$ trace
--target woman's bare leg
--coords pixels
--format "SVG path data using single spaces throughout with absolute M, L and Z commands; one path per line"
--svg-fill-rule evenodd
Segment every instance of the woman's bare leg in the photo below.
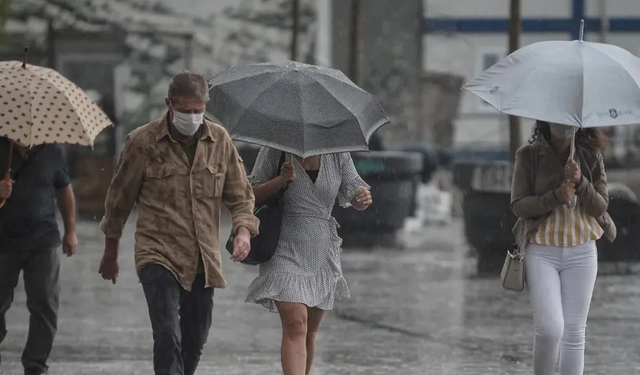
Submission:
M 316 308 L 307 308 L 307 312 L 308 318 L 307 323 L 306 346 L 306 375 L 309 375 L 311 370 L 312 364 L 314 359 L 315 351 L 316 336 L 318 331 L 325 312 L 323 310 Z
M 306 305 L 297 303 L 281 302 L 275 302 L 281 319 L 283 331 L 281 349 L 281 360 L 284 375 L 304 375 L 307 363 L 307 351 L 306 347 L 308 314 Z

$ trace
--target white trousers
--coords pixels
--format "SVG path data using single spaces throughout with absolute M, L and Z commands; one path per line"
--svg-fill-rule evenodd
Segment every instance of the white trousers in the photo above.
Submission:
M 596 243 L 593 241 L 576 247 L 560 247 L 530 244 L 526 247 L 525 260 L 527 283 L 533 309 L 535 334 L 533 359 L 534 375 L 553 375 L 559 362 L 560 375 L 583 375 L 586 324 L 598 268 Z

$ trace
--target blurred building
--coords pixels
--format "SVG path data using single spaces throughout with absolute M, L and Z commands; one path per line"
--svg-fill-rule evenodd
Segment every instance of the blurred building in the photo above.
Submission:
M 358 58 L 356 83 L 375 96 L 392 120 L 393 126 L 384 127 L 378 133 L 383 148 L 397 148 L 411 141 L 422 140 L 421 103 L 421 95 L 423 15 L 423 0 L 376 0 L 374 1 L 360 1 L 360 12 L 358 28 Z M 318 28 L 316 44 L 315 62 L 320 65 L 330 66 L 350 74 L 350 33 L 352 25 L 352 0 L 316 0 L 318 16 Z
M 508 32 L 509 0 L 484 0 L 480 1 L 458 0 L 425 0 L 425 17 L 423 47 L 425 70 L 450 73 L 462 76 L 468 81 L 508 53 Z M 640 2 L 636 0 L 599 1 L 595 0 L 522 0 L 522 25 L 521 46 L 544 40 L 561 40 L 578 39 L 580 20 L 585 19 L 586 26 L 585 39 L 591 41 L 602 41 L 622 47 L 640 56 Z M 455 144 L 460 145 L 474 144 L 508 148 L 508 133 L 507 118 L 499 114 L 489 105 L 472 95 L 464 93 L 458 118 L 455 124 Z M 523 121 L 523 143 L 530 135 L 531 122 Z M 637 129 L 628 126 L 624 131 L 637 133 Z M 604 22 L 608 27 L 601 27 Z M 640 135 L 632 138 L 640 139 Z
M 143 124 L 152 116 L 155 100 L 162 102 L 164 94 L 158 95 L 152 90 L 153 85 L 162 82 L 164 69 L 169 69 L 177 61 L 165 58 L 162 47 L 187 60 L 190 54 L 183 53 L 196 37 L 193 27 L 185 28 L 182 18 L 156 9 L 141 9 L 133 3 L 110 3 L 106 6 L 98 0 L 78 3 L 71 1 L 50 2 L 43 0 L 22 0 L 14 3 L 6 29 L 7 36 L 0 46 L 0 60 L 18 60 L 25 45 L 30 46 L 29 63 L 52 67 L 80 87 L 101 107 L 116 126 L 105 130 L 98 135 L 93 148 L 68 145 L 67 152 L 70 175 L 74 179 L 80 217 L 93 219 L 102 216 L 104 196 L 112 175 L 115 158 L 123 136 L 130 130 L 119 125 L 132 123 Z M 136 76 L 135 71 L 145 72 Z M 178 60 L 177 65 L 185 63 Z

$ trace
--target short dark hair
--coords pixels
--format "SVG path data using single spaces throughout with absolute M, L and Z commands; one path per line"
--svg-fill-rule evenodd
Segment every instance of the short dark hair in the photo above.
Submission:
M 205 101 L 205 102 L 209 100 L 208 85 L 203 76 L 188 71 L 184 71 L 175 75 L 170 82 L 168 90 L 168 98 L 172 101 L 182 99 L 195 99 Z

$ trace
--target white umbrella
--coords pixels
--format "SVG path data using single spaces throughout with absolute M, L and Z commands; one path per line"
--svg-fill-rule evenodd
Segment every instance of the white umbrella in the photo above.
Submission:
M 581 21 L 580 40 L 574 41 L 550 41 L 534 43 L 518 50 L 498 62 L 463 87 L 496 108 L 501 113 L 553 123 L 582 127 L 601 127 L 640 124 L 640 59 L 624 49 L 608 44 L 584 42 L 584 21 Z M 569 158 L 573 160 L 575 149 L 575 136 L 572 140 Z M 575 206 L 575 199 L 569 206 Z
M 501 113 L 554 123 L 584 127 L 599 127 L 621 125 L 640 124 L 640 59 L 624 49 L 612 45 L 582 41 L 582 35 L 579 41 L 549 41 L 535 43 L 522 48 L 501 60 L 462 88 L 479 97 L 497 109 Z

